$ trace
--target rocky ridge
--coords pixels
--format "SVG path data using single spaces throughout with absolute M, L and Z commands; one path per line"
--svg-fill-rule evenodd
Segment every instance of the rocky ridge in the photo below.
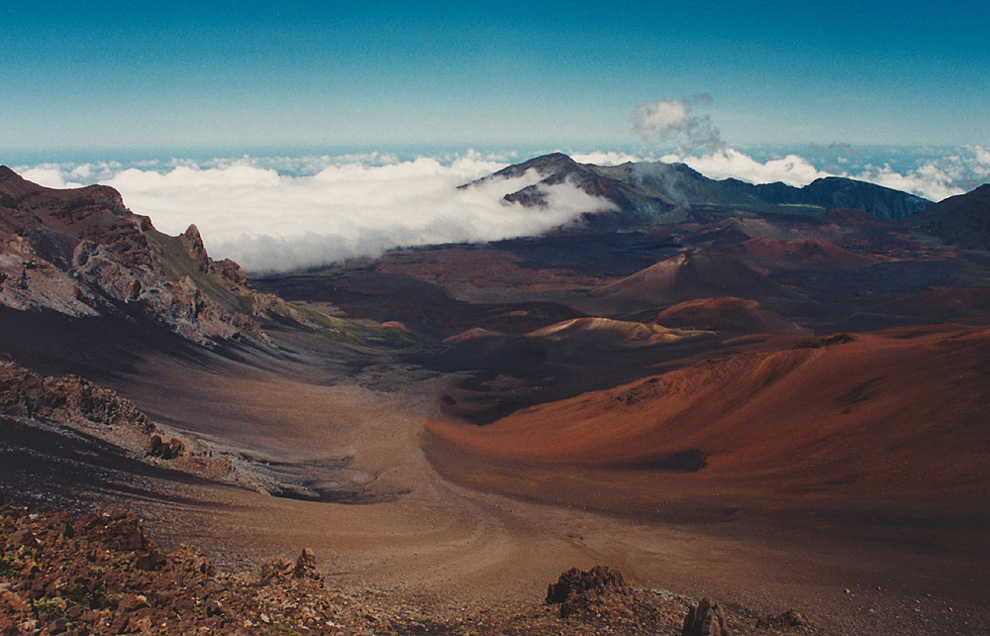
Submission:
M 569 182 L 592 196 L 609 199 L 619 211 L 586 215 L 584 220 L 591 225 L 624 225 L 648 222 L 663 224 L 708 220 L 706 209 L 733 209 L 743 212 L 779 212 L 803 214 L 821 214 L 832 208 L 851 208 L 865 211 L 874 217 L 893 219 L 905 218 L 930 206 L 932 202 L 914 195 L 869 183 L 841 177 L 820 178 L 805 187 L 795 187 L 783 183 L 753 184 L 734 179 L 717 180 L 708 178 L 682 163 L 647 162 L 629 162 L 616 166 L 602 166 L 578 163 L 563 153 L 553 153 L 511 166 L 463 187 L 496 179 L 518 177 L 533 169 L 542 177 L 540 182 L 506 195 L 504 200 L 535 206 L 547 205 L 544 186 Z
M 177 238 L 157 232 L 149 218 L 131 213 L 116 190 L 105 186 L 64 189 L 47 188 L 23 179 L 4 165 L 0 168 L 0 304 L 22 311 L 50 310 L 76 317 L 93 317 L 113 314 L 144 317 L 192 341 L 205 345 L 244 336 L 258 343 L 272 344 L 257 319 L 279 317 L 312 327 L 305 316 L 275 296 L 254 291 L 247 286 L 245 272 L 232 260 L 213 261 L 208 255 L 198 230 L 194 225 Z
M 9 361 L 0 361 L 0 415 L 15 418 L 28 425 L 54 429 L 63 434 L 79 433 L 101 439 L 139 460 L 213 478 L 235 479 L 235 468 L 231 460 L 199 441 L 166 429 L 152 421 L 132 403 L 115 392 L 76 375 L 44 377 Z

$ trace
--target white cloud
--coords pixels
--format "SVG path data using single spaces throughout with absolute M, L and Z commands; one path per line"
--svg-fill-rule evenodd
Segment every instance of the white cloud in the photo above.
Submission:
M 796 186 L 804 186 L 815 180 L 829 175 L 816 169 L 808 160 L 793 154 L 780 159 L 772 159 L 765 162 L 759 162 L 750 156 L 731 148 L 725 148 L 699 156 L 687 154 L 668 154 L 661 159 L 666 162 L 682 162 L 708 177 L 714 179 L 734 178 L 753 183 L 764 183 L 781 182 Z
M 503 202 L 503 195 L 539 181 L 535 172 L 511 181 L 487 182 L 483 187 L 460 190 L 455 187 L 503 168 L 507 162 L 525 159 L 510 152 L 484 154 L 473 152 L 400 160 L 395 154 L 373 152 L 341 156 L 324 155 L 222 158 L 199 161 L 174 159 L 131 162 L 52 163 L 14 168 L 26 178 L 50 187 L 76 187 L 96 181 L 118 188 L 131 210 L 151 217 L 157 228 L 175 235 L 194 223 L 200 228 L 211 254 L 217 258 L 232 257 L 250 270 L 285 270 L 366 255 L 376 255 L 391 247 L 449 242 L 476 242 L 536 234 L 570 221 L 582 213 L 603 208 L 603 203 L 566 183 L 547 189 L 548 208 L 528 208 Z M 783 182 L 799 187 L 828 175 L 846 176 L 912 192 L 936 201 L 972 189 L 990 179 L 990 152 L 977 145 L 913 156 L 909 151 L 865 158 L 846 153 L 823 168 L 796 153 L 759 160 L 739 150 L 723 147 L 697 154 L 684 150 L 661 157 L 665 162 L 683 162 L 712 179 L 731 177 L 754 183 Z M 612 165 L 653 158 L 648 149 L 645 157 L 612 149 L 572 154 L 578 162 Z
M 73 181 L 67 181 L 64 173 L 60 166 L 56 164 L 43 164 L 38 166 L 30 168 L 16 169 L 15 171 L 24 178 L 37 184 L 52 188 L 71 188 L 82 187 L 83 184 Z
M 990 151 L 986 150 L 980 146 L 974 146 L 973 150 L 976 160 L 984 166 L 988 170 L 990 170 Z
M 916 169 L 903 174 L 896 172 L 887 165 L 877 167 L 870 165 L 866 166 L 864 170 L 855 175 L 850 175 L 855 178 L 898 190 L 910 192 L 934 201 L 938 201 L 948 197 L 964 193 L 964 189 L 953 184 L 954 178 L 945 170 L 941 168 L 933 162 L 928 162 Z
M 920 161 L 913 167 L 897 171 L 888 164 L 878 165 L 853 161 L 850 157 L 838 157 L 837 164 L 828 169 L 819 169 L 810 160 L 795 154 L 760 162 L 749 155 L 732 148 L 724 148 L 698 155 L 683 152 L 666 154 L 660 159 L 667 163 L 682 162 L 712 179 L 734 178 L 753 183 L 770 183 L 779 181 L 797 187 L 806 185 L 819 178 L 838 176 L 852 178 L 912 193 L 934 201 L 969 191 L 990 179 L 990 153 L 978 146 L 960 148 L 947 154 Z
M 629 162 L 637 162 L 644 161 L 643 157 L 623 152 L 613 151 L 592 151 L 581 153 L 571 153 L 571 158 L 580 163 L 592 164 L 606 166 L 614 166 Z
M 488 182 L 482 187 L 459 190 L 456 186 L 505 167 L 473 152 L 445 164 L 430 158 L 372 166 L 361 163 L 335 163 L 310 176 L 291 177 L 244 162 L 209 168 L 178 166 L 166 172 L 129 168 L 103 182 L 120 190 L 131 210 L 150 216 L 158 229 L 176 235 L 193 222 L 198 226 L 212 255 L 219 258 L 230 257 L 252 271 L 281 270 L 315 266 L 352 257 L 378 254 L 391 247 L 452 242 L 474 242 L 536 234 L 574 219 L 579 214 L 604 208 L 605 203 L 566 183 L 547 188 L 547 208 L 529 208 L 504 202 L 503 195 L 538 182 L 541 177 L 533 171 L 516 179 Z
M 655 103 L 643 104 L 636 109 L 634 116 L 634 123 L 636 131 L 644 140 L 655 139 L 662 139 L 678 133 L 686 129 L 690 121 L 687 104 L 681 100 L 670 99 L 660 101 Z

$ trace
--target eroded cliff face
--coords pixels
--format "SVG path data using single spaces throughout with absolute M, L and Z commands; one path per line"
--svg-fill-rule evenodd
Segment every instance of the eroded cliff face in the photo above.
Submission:
M 246 273 L 232 260 L 211 260 L 195 225 L 176 238 L 157 232 L 149 218 L 134 214 L 124 206 L 120 193 L 104 185 L 62 190 L 43 187 L 22 178 L 8 168 L 0 166 L 0 304 L 23 311 L 51 310 L 71 316 L 92 317 L 111 314 L 142 315 L 191 341 L 206 345 L 225 339 L 246 337 L 258 343 L 271 344 L 256 318 L 278 316 L 306 325 L 308 319 L 273 295 L 258 293 L 246 286 Z

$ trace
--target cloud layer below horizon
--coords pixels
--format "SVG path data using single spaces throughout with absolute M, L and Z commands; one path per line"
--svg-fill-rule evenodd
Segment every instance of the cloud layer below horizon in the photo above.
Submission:
M 269 272 L 314 267 L 355 257 L 377 256 L 389 248 L 457 242 L 480 242 L 531 235 L 568 223 L 584 212 L 611 209 L 611 202 L 593 197 L 568 183 L 546 187 L 547 207 L 536 209 L 503 201 L 503 195 L 537 183 L 542 177 L 533 170 L 518 178 L 487 182 L 474 188 L 458 189 L 459 185 L 487 175 L 505 166 L 472 152 L 446 163 L 425 156 L 407 162 L 377 157 L 331 163 L 311 175 L 288 176 L 249 159 L 218 163 L 214 166 L 178 165 L 164 172 L 136 167 L 122 168 L 88 164 L 72 168 L 44 166 L 21 172 L 25 178 L 54 187 L 75 187 L 97 173 L 103 175 L 99 182 L 120 190 L 129 209 L 150 217 L 159 230 L 174 235 L 196 223 L 212 257 L 234 259 L 251 272 Z M 312 170 L 322 161 L 317 157 L 301 169 Z
M 203 162 L 175 161 L 162 164 L 74 163 L 14 167 L 24 178 L 52 187 L 71 187 L 97 182 L 117 188 L 132 211 L 151 217 L 157 228 L 169 234 L 181 233 L 191 224 L 197 224 L 213 257 L 235 259 L 251 272 L 288 271 L 364 256 L 377 256 L 389 248 L 455 242 L 481 242 L 537 234 L 573 220 L 582 213 L 609 206 L 566 183 L 548 189 L 548 206 L 541 210 L 503 202 L 503 195 L 539 181 L 534 172 L 515 179 L 485 183 L 484 187 L 459 190 L 457 186 L 497 171 L 518 157 L 469 151 L 460 155 L 403 159 L 388 154 L 220 159 Z M 990 152 L 977 145 L 954 150 L 897 171 L 887 163 L 863 161 L 852 163 L 842 156 L 820 159 L 821 166 L 798 154 L 760 158 L 725 146 L 698 154 L 682 151 L 657 157 L 617 151 L 597 151 L 571 154 L 580 163 L 614 164 L 642 160 L 681 161 L 715 180 L 731 177 L 755 183 L 782 182 L 801 187 L 818 178 L 832 175 L 853 177 L 938 200 L 972 189 L 990 177 Z

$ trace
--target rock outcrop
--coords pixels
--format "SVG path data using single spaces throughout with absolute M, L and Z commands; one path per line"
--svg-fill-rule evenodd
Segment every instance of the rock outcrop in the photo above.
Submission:
M 574 568 L 561 574 L 557 582 L 548 587 L 546 601 L 547 605 L 560 604 L 560 617 L 565 618 L 577 614 L 585 613 L 590 610 L 600 614 L 603 609 L 610 605 L 614 606 L 619 599 L 618 605 L 625 605 L 632 591 L 625 583 L 622 576 L 618 571 L 602 566 L 596 566 L 587 572 Z
M 691 607 L 684 619 L 684 624 L 681 634 L 685 636 L 726 636 L 730 635 L 724 610 L 718 603 L 714 603 L 706 597 L 702 599 L 698 605 Z
M 238 481 L 237 472 L 230 458 L 202 442 L 179 434 L 170 434 L 167 429 L 155 423 L 131 402 L 110 389 L 98 385 L 76 375 L 45 377 L 9 361 L 0 361 L 0 416 L 18 419 L 26 425 L 52 430 L 67 435 L 81 434 L 109 443 L 131 457 L 150 463 L 225 481 Z
M 208 255 L 196 225 L 176 238 L 157 232 L 149 218 L 133 214 L 124 204 L 119 192 L 105 186 L 53 190 L 28 181 L 0 165 L 0 304 L 22 311 L 50 310 L 76 317 L 111 315 L 144 317 L 200 345 L 245 336 L 257 342 L 271 344 L 256 318 L 281 317 L 309 326 L 307 318 L 271 294 L 261 294 L 246 286 L 246 273 L 232 260 L 214 261 Z
M 94 425 L 110 427 L 127 427 L 137 432 L 149 435 L 155 430 L 154 424 L 128 400 L 122 398 L 113 391 L 92 383 L 76 375 L 56 377 L 43 377 L 12 362 L 0 362 L 0 414 L 63 421 L 85 422 Z

